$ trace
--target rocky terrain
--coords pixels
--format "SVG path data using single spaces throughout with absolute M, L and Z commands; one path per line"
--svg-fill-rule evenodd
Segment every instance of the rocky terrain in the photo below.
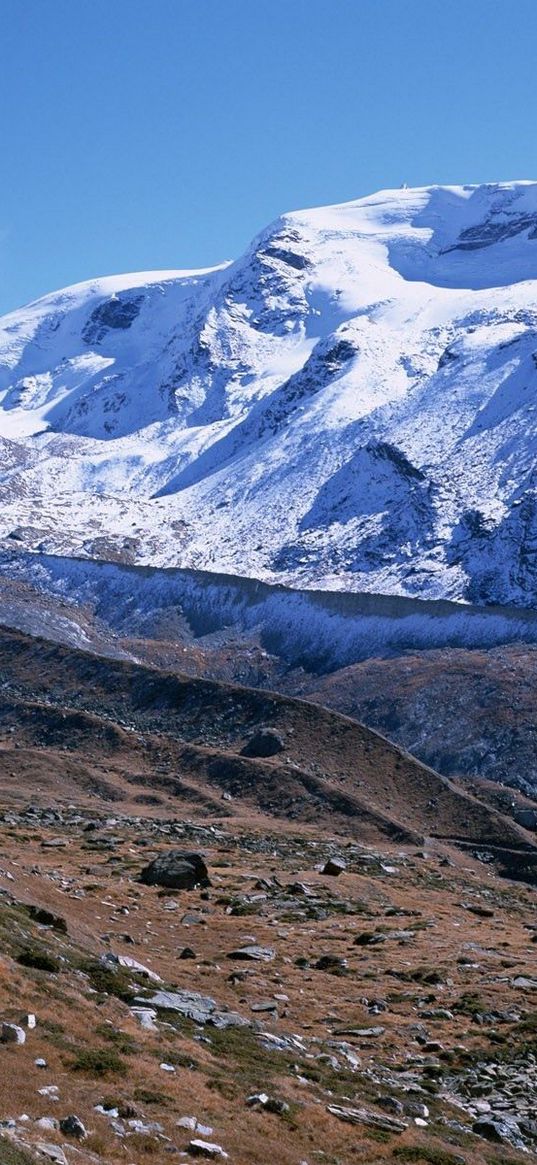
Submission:
M 537 846 L 533 834 L 507 816 L 497 787 L 476 783 L 469 793 L 354 721 L 312 703 L 116 658 L 102 657 L 4 628 L 0 642 L 0 1063 L 4 1084 L 0 1104 L 1 1165 L 64 1164 L 204 1158 L 263 1165 L 276 1144 L 278 1165 L 414 1162 L 430 1165 L 516 1165 L 537 1154 L 534 1100 L 537 1067 L 534 885 L 537 879 Z
M 0 831 L 0 1060 L 2 1068 L 0 1159 L 6 1165 L 31 1165 L 35 1160 L 68 1163 L 217 1159 L 240 1165 L 264 1165 L 269 1155 L 281 1165 L 415 1163 L 426 1165 L 520 1165 L 537 1155 L 534 1103 L 537 1065 L 534 895 L 527 884 L 500 878 L 492 865 L 439 839 L 371 840 L 370 827 L 349 831 L 318 808 L 315 822 L 277 820 L 240 797 L 217 793 L 198 804 L 159 777 L 152 793 L 131 773 L 123 786 L 80 782 L 78 753 L 56 739 L 28 749 L 26 721 L 7 727 L 4 712 Z M 112 724 L 107 734 L 93 733 L 93 751 L 111 750 Z M 107 764 L 118 767 L 117 741 Z M 66 715 L 62 740 L 68 741 L 72 730 Z

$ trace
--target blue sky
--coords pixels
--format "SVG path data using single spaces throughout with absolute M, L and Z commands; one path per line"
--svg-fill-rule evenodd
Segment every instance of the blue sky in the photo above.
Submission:
M 61 286 L 96 275 L 133 270 L 208 265 L 238 255 L 257 231 L 284 210 L 354 198 L 384 187 L 445 182 L 474 182 L 537 176 L 535 49 L 537 42 L 537 2 L 529 0 L 349 0 L 0 0 L 0 312 Z

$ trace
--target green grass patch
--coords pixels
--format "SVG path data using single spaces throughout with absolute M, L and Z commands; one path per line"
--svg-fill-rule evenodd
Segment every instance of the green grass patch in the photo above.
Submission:
M 10 1140 L 5 1137 L 0 1135 L 0 1161 L 1 1165 L 35 1165 L 36 1158 L 25 1150 L 13 1144 Z
M 418 1165 L 465 1165 L 465 1158 L 459 1154 L 454 1154 L 440 1147 L 424 1146 L 402 1146 L 396 1148 L 393 1152 L 392 1156 L 395 1161 L 412 1164 L 413 1163 L 418 1163 Z
M 95 1030 L 96 1034 L 103 1039 L 113 1044 L 118 1053 L 124 1055 L 134 1055 L 140 1051 L 140 1046 L 132 1036 L 128 1033 L 123 1032 L 107 1024 L 101 1024 Z
M 103 1047 L 104 1048 L 89 1048 L 81 1049 L 69 1063 L 69 1067 L 74 1071 L 98 1077 L 115 1075 L 120 1076 L 126 1075 L 127 1067 L 125 1062 L 115 1049 Z
M 133 1099 L 141 1103 L 149 1105 L 157 1105 L 165 1107 L 172 1102 L 172 1098 L 168 1095 L 158 1090 L 143 1088 L 134 1089 Z

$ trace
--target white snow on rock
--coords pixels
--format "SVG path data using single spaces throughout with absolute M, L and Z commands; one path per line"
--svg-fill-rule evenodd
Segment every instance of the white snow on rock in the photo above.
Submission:
M 537 587 L 537 515 L 535 457 L 537 446 L 537 182 L 390 190 L 343 205 L 286 214 L 261 234 L 239 261 L 199 272 L 156 272 L 94 280 L 44 298 L 0 320 L 0 537 L 9 545 L 56 555 L 219 571 L 295 586 L 533 606 Z

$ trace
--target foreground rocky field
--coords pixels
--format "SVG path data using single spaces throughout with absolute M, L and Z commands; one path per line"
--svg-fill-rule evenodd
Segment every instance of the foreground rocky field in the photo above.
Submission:
M 0 988 L 2 1095 L 0 1161 L 20 1165 L 37 1157 L 60 1162 L 149 1161 L 206 1156 L 247 1165 L 262 1165 L 270 1157 L 282 1165 L 411 1162 L 439 1165 L 516 1165 L 537 1150 L 534 1102 L 537 1069 L 535 947 L 537 931 L 530 888 L 500 879 L 490 868 L 445 846 L 365 846 L 325 830 L 228 819 L 200 813 L 198 820 L 103 812 L 102 806 L 38 808 L 21 789 L 1 818 Z M 145 884 L 139 876 L 152 859 L 175 848 L 203 855 L 211 885 L 186 890 Z M 343 858 L 340 875 L 322 873 L 328 859 Z
M 0 764 L 0 1069 L 2 1075 L 0 1163 L 28 1165 L 36 1159 L 70 1165 L 118 1161 L 132 1165 L 203 1156 L 237 1165 L 315 1165 L 405 1165 L 516 1165 L 536 1155 L 537 997 L 534 838 L 478 795 L 473 797 L 355 722 L 309 703 L 94 656 L 4 630 L 1 643 Z

